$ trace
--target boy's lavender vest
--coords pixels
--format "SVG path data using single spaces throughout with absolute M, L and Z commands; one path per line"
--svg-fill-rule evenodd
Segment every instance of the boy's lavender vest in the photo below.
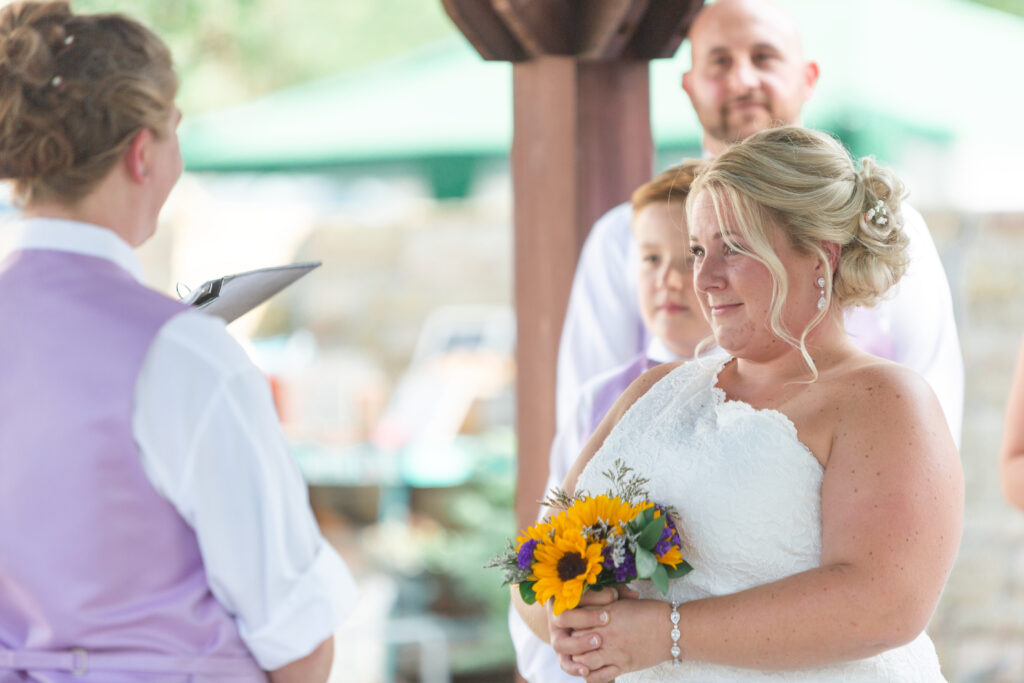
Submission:
M 117 683 L 132 681 L 266 681 L 240 637 L 233 619 L 211 594 L 194 533 L 170 504 L 155 491 L 143 471 L 131 428 L 135 384 L 146 353 L 160 328 L 184 306 L 137 283 L 126 271 L 104 259 L 51 250 L 16 250 L 0 267 L 0 680 L 9 669 L 32 671 L 31 680 L 66 683 L 89 680 Z
M 595 389 L 588 419 L 586 434 L 581 435 L 580 443 L 585 444 L 615 402 L 630 384 L 646 371 L 656 366 L 660 362 L 649 359 L 645 353 L 637 356 L 631 361 L 607 375 Z

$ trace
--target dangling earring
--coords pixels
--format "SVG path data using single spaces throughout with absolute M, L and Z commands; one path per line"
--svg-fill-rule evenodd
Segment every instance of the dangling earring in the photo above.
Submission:
M 816 283 L 820 290 L 820 297 L 817 302 L 817 306 L 818 310 L 823 310 L 826 304 L 825 289 L 824 289 L 826 282 L 825 278 L 822 276 L 817 279 Z

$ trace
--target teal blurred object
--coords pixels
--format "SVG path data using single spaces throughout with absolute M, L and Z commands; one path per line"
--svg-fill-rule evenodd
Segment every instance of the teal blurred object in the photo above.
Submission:
M 512 137 L 511 69 L 508 64 L 483 62 L 462 39 L 449 39 L 435 46 L 369 67 L 285 89 L 236 107 L 184 119 L 179 135 L 188 171 L 265 171 L 397 167 L 409 168 L 427 178 L 437 197 L 465 197 L 479 162 L 505 158 Z
M 193 171 L 236 171 L 409 168 L 427 178 L 438 197 L 465 196 L 480 163 L 506 159 L 512 136 L 511 64 L 483 61 L 462 38 L 456 38 L 374 66 L 286 89 L 233 108 L 184 119 L 180 133 L 187 168 Z M 1024 89 L 1010 86 L 995 65 L 1024 65 L 1024 19 L 961 0 L 861 0 L 855 3 L 782 0 L 801 26 L 807 57 L 819 61 L 822 71 L 817 91 L 806 108 L 805 124 L 837 133 L 857 155 L 871 153 L 890 163 L 915 144 L 945 145 L 963 136 L 1002 135 L 1017 128 L 1016 118 L 1024 108 Z M 658 151 L 699 151 L 701 130 L 679 82 L 689 65 L 689 49 L 685 43 L 673 59 L 651 62 L 651 127 Z
M 343 448 L 332 448 L 310 443 L 292 444 L 292 451 L 306 480 L 310 485 L 347 487 L 364 486 L 450 487 L 462 484 L 477 476 L 485 479 L 514 477 L 515 442 L 514 433 L 509 429 L 478 435 L 469 434 L 457 435 L 447 447 L 437 448 L 417 445 L 395 452 L 379 449 L 371 443 L 364 442 Z

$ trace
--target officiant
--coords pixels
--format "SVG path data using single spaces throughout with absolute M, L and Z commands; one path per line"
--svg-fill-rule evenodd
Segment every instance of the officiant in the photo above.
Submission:
M 175 130 L 181 116 L 174 103 L 177 83 L 168 49 L 155 34 L 125 15 L 72 13 L 67 2 L 13 2 L 0 10 L 0 177 L 11 182 L 21 217 L 14 250 L 0 266 L 0 623 L 0 679 L 15 671 L 34 679 L 127 681 L 326 681 L 333 656 L 333 633 L 354 607 L 357 592 L 350 571 L 321 535 L 309 507 L 306 488 L 276 418 L 267 382 L 219 321 L 144 286 L 135 249 L 152 236 L 163 204 L 183 169 Z

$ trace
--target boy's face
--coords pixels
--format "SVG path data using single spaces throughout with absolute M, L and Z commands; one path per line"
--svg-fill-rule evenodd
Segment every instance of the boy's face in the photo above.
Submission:
M 692 356 L 696 344 L 712 333 L 702 312 L 693 287 L 693 264 L 686 227 L 684 207 L 680 204 L 659 202 L 645 206 L 633 216 L 633 228 L 639 254 L 638 297 L 640 311 L 645 325 L 652 334 L 660 339 L 674 352 L 685 357 Z

